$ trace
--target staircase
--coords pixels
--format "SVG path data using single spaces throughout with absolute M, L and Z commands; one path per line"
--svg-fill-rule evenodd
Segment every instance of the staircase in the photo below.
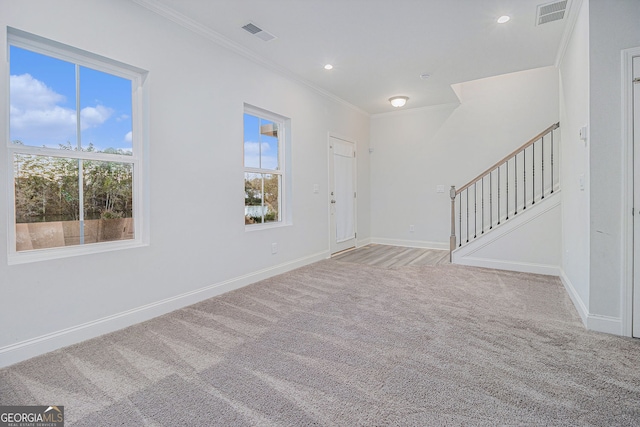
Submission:
M 530 221 L 537 216 L 542 215 L 559 204 L 559 197 L 555 197 L 560 189 L 558 164 L 559 140 L 556 130 L 561 126 L 557 123 L 550 126 L 514 151 L 459 188 L 452 186 L 450 190 L 451 210 L 450 261 L 456 262 L 456 253 L 463 253 L 465 247 L 481 240 L 490 241 L 505 233 L 505 229 L 513 228 Z M 547 203 L 543 209 L 541 204 L 552 199 L 555 203 Z

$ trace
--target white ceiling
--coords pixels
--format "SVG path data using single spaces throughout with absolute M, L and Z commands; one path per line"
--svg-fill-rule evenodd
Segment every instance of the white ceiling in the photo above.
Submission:
M 407 95 L 410 99 L 405 108 L 415 108 L 458 101 L 451 84 L 534 68 L 553 65 L 568 19 L 569 9 L 562 20 L 536 26 L 536 7 L 551 0 L 133 0 L 143 5 L 171 16 L 177 21 L 190 22 L 202 28 L 227 45 L 242 51 L 344 100 L 371 114 L 393 111 L 387 99 L 395 95 Z M 275 40 L 265 42 L 240 28 L 250 22 L 277 36 Z M 497 24 L 495 19 L 504 14 L 512 17 L 507 24 Z M 327 71 L 322 68 L 327 63 L 334 64 L 334 70 Z M 425 81 L 420 78 L 423 72 L 432 76 Z

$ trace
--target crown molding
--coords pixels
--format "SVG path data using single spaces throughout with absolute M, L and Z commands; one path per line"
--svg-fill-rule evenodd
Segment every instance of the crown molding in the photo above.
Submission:
M 208 27 L 180 13 L 173 9 L 154 0 L 129 0 L 134 3 L 199 35 L 237 54 L 277 73 L 286 78 L 304 86 L 329 99 L 345 106 L 367 116 L 371 116 L 368 112 L 323 89 L 272 61 L 266 59 Z
M 572 0 L 569 4 L 569 13 L 567 19 L 567 24 L 565 27 L 559 47 L 556 56 L 554 64 L 556 68 L 559 68 L 562 62 L 572 35 L 583 4 L 583 0 Z
M 374 119 L 387 117 L 401 115 L 417 114 L 426 112 L 442 110 L 449 109 L 455 109 L 461 105 L 461 102 L 453 102 L 449 103 L 431 105 L 420 107 L 394 110 L 386 112 L 372 114 L 370 118 Z

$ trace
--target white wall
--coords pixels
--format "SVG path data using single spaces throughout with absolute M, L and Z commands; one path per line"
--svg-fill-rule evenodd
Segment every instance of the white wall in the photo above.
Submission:
M 547 67 L 462 83 L 455 88 L 461 99 L 460 105 L 447 105 L 394 112 L 371 116 L 371 145 L 374 150 L 371 156 L 371 233 L 373 241 L 448 249 L 450 231 L 449 222 L 450 210 L 449 186 L 454 185 L 460 187 L 497 161 L 554 123 L 559 120 L 558 101 L 558 73 L 556 67 Z M 436 185 L 445 185 L 445 193 L 436 193 Z M 410 224 L 415 226 L 415 232 L 408 231 Z
M 7 266 L 7 245 L 0 245 L 0 366 L 31 355 L 117 328 L 328 255 L 327 174 L 328 131 L 358 141 L 359 237 L 369 238 L 369 154 L 369 117 L 358 110 L 324 96 L 306 86 L 286 78 L 181 27 L 129 1 L 61 0 L 41 1 L 0 3 L 0 57 L 6 57 L 6 27 L 9 26 L 149 70 L 150 194 L 150 245 L 139 248 L 42 262 Z M 245 102 L 291 118 L 292 132 L 293 226 L 246 232 L 243 217 L 242 126 L 243 106 Z M 7 241 L 7 208 L 0 209 L 0 241 Z M 7 173 L 0 174 L 0 199 L 7 200 Z M 0 80 L 6 83 L 9 70 L 5 60 L 0 66 Z M 8 136 L 6 114 L 0 115 L 0 131 Z M 0 100 L 7 105 L 7 84 L 0 84 Z M 0 150 L 2 170 L 8 165 L 5 150 Z M 278 242 L 279 253 L 271 255 L 271 242 Z M 313 184 L 320 184 L 320 193 L 313 194 Z
M 625 210 L 626 205 L 624 197 L 626 161 L 625 154 L 626 141 L 622 140 L 621 61 L 621 50 L 640 46 L 640 3 L 636 0 L 619 0 L 615 1 L 591 0 L 589 7 L 590 48 L 589 53 L 590 75 L 590 139 L 589 143 L 590 157 L 590 264 L 589 312 L 612 322 L 621 322 L 621 296 L 625 278 L 623 249 L 624 217 L 628 214 Z
M 589 190 L 590 186 L 589 171 L 589 146 L 579 138 L 579 128 L 589 125 L 589 3 L 584 1 L 578 13 L 566 49 L 559 65 L 560 75 L 560 99 L 561 145 L 560 168 L 562 187 L 562 247 L 563 251 L 562 264 L 562 279 L 585 323 L 589 308 L 589 227 Z M 580 189 L 580 176 L 584 177 L 584 190 Z M 574 6 L 581 5 L 577 1 Z
M 563 175 L 563 280 L 588 328 L 622 335 L 627 328 L 623 323 L 623 301 L 628 274 L 625 263 L 625 223 L 627 215 L 625 193 L 627 174 L 626 142 L 622 139 L 621 54 L 622 49 L 640 46 L 640 2 L 633 0 L 606 1 L 602 0 L 575 2 L 582 5 L 566 50 L 560 64 L 561 91 L 560 100 L 561 121 L 566 124 L 562 132 L 563 146 L 561 170 Z M 587 144 L 578 139 L 578 129 L 586 125 L 589 129 Z M 579 178 L 582 174 L 585 178 L 585 188 L 582 192 L 579 187 Z

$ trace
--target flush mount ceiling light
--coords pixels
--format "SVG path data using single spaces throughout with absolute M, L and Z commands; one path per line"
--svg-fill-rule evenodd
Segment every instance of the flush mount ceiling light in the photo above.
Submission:
M 324 67 L 325 70 L 329 70 L 333 69 L 333 66 L 330 64 L 326 64 Z
M 508 22 L 510 19 L 510 17 L 506 15 L 502 15 L 504 16 L 500 16 L 497 20 L 497 23 L 502 24 Z
M 409 98 L 406 96 L 396 96 L 389 98 L 389 102 L 390 102 L 392 106 L 396 107 L 396 108 L 404 106 Z
M 421 79 L 425 80 L 429 78 L 430 76 L 430 74 L 426 73 L 422 73 L 420 76 Z

